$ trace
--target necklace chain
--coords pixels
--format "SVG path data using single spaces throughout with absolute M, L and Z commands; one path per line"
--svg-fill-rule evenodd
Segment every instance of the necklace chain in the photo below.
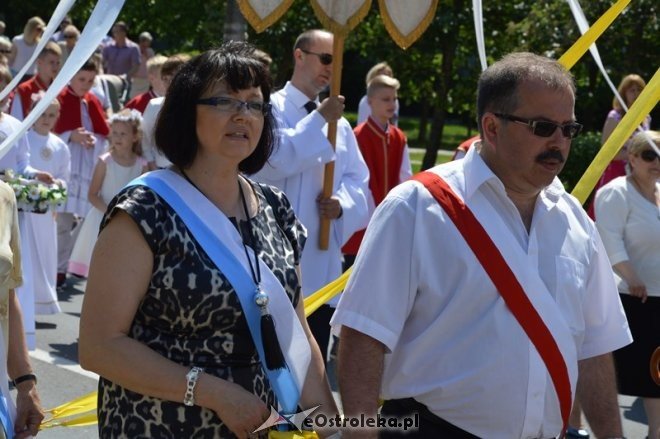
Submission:
M 250 258 L 246 242 L 242 232 L 240 222 L 238 218 L 236 218 L 236 224 L 241 240 L 250 269 L 252 278 L 258 290 L 262 279 L 261 278 L 260 268 L 258 258 L 258 243 L 253 234 L 251 221 L 244 192 L 239 180 L 238 182 L 239 192 L 247 222 L 249 231 L 248 235 L 249 245 L 253 250 L 255 262 L 254 267 Z M 209 199 L 188 176 L 181 167 L 179 170 L 186 180 L 206 198 Z

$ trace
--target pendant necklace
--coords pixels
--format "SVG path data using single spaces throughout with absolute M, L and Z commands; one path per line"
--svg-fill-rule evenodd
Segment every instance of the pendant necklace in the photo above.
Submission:
M 274 320 L 268 310 L 269 296 L 261 287 L 261 274 L 258 256 L 258 243 L 253 233 L 251 221 L 244 192 L 239 180 L 238 182 L 239 192 L 249 231 L 248 236 L 250 246 L 253 250 L 254 256 L 254 266 L 250 257 L 246 242 L 241 229 L 240 221 L 236 217 L 236 223 L 237 227 L 249 266 L 252 279 L 255 285 L 255 290 L 253 298 L 255 304 L 259 307 L 260 315 L 260 329 L 265 361 L 267 368 L 271 370 L 281 369 L 286 367 L 286 363 L 276 334 Z M 189 183 L 208 199 L 204 193 L 198 188 L 180 167 L 180 172 Z

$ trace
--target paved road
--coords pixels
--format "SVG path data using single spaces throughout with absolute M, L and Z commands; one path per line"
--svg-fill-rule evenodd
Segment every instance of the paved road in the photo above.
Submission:
M 52 408 L 75 398 L 96 390 L 97 376 L 81 369 L 77 363 L 78 326 L 85 282 L 70 278 L 59 296 L 63 313 L 51 316 L 39 316 L 37 320 L 37 349 L 31 353 L 33 365 L 39 378 L 39 389 L 44 408 Z M 619 403 L 624 423 L 624 431 L 628 439 L 645 439 L 647 426 L 640 398 L 620 396 Z M 42 431 L 38 436 L 42 439 L 92 439 L 98 437 L 95 425 L 85 427 L 58 427 Z

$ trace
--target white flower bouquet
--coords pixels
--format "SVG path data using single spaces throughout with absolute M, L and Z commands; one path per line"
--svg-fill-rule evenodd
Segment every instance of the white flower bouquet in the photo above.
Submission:
M 12 188 L 15 194 L 19 211 L 34 213 L 45 213 L 52 208 L 56 208 L 62 205 L 66 202 L 67 196 L 66 188 L 58 184 L 53 184 L 49 185 L 37 180 L 26 178 L 16 174 L 11 170 L 5 170 L 0 177 L 4 181 Z

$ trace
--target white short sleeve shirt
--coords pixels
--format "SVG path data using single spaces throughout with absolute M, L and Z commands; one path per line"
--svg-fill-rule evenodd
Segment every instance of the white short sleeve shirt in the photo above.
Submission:
M 542 360 L 459 232 L 434 198 L 419 182 L 408 181 L 395 188 L 377 209 L 370 223 L 349 282 L 332 320 L 333 327 L 348 326 L 380 341 L 388 348 L 380 395 L 386 399 L 413 397 L 445 420 L 477 436 L 497 439 L 553 437 L 561 432 L 562 420 L 552 381 Z M 537 271 L 545 288 L 528 291 L 523 279 L 519 279 L 532 303 L 545 303 L 539 313 L 568 330 L 568 346 L 564 351 L 574 394 L 578 360 L 606 353 L 630 343 L 631 338 L 626 319 L 619 300 L 608 258 L 594 226 L 575 199 L 566 193 L 558 179 L 538 196 L 531 228 L 528 233 L 514 205 L 506 195 L 503 185 L 482 160 L 476 148 L 471 148 L 465 159 L 436 167 L 432 171 L 442 176 L 475 214 L 499 248 L 503 242 L 522 257 L 522 270 Z M 497 237 L 490 233 L 489 223 L 502 223 Z

